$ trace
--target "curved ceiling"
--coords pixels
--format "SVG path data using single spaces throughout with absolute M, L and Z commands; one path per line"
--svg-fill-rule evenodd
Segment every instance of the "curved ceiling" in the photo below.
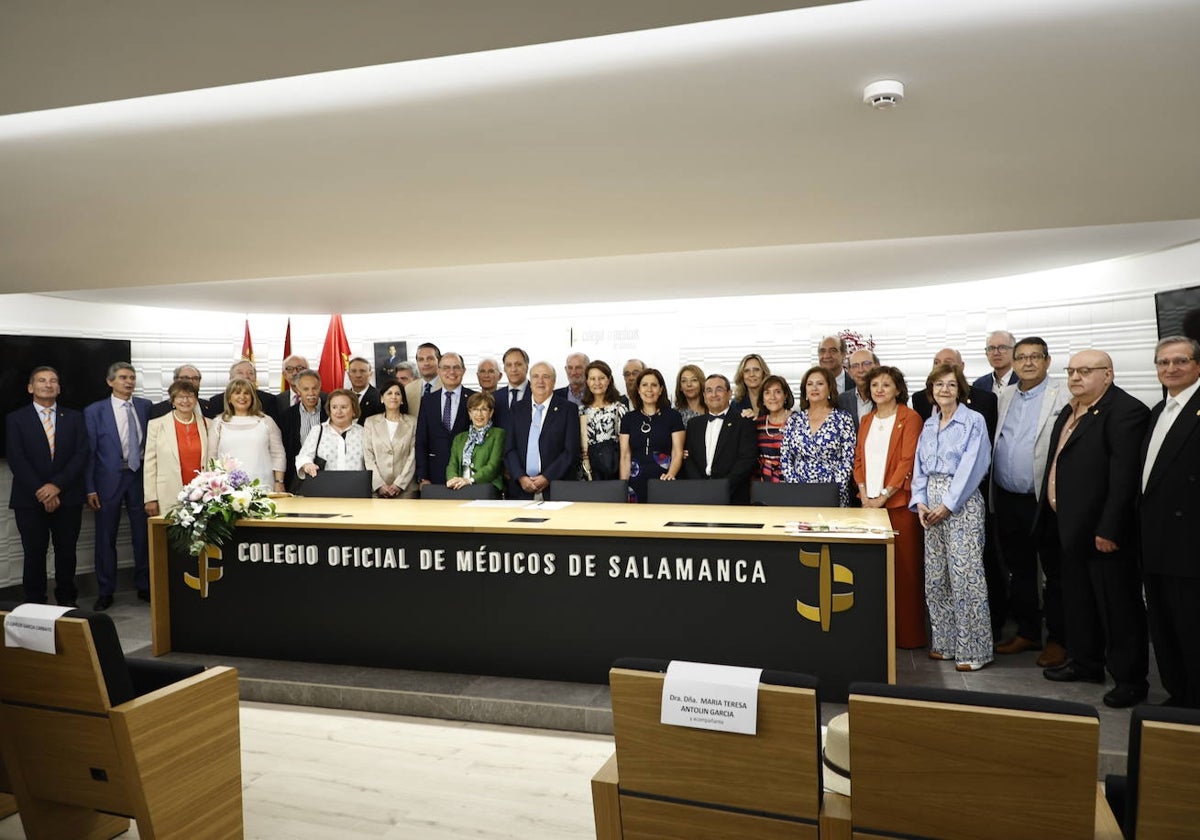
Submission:
M 1200 81 L 1200 5 L 1189 0 L 976 0 L 866 1 L 367 67 L 0 117 L 0 291 L 244 311 L 371 312 L 391 297 L 406 309 L 442 309 L 466 295 L 474 306 L 556 300 L 654 298 L 675 294 L 770 293 L 997 276 L 1163 248 L 1198 238 L 1200 171 L 1194 162 L 1200 112 L 1187 105 Z M 889 76 L 905 81 L 908 99 L 893 111 L 877 112 L 861 104 L 862 85 Z

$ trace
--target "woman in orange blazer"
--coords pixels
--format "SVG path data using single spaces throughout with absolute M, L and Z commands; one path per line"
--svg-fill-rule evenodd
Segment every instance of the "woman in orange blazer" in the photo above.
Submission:
M 864 508 L 886 508 L 893 530 L 898 531 L 894 543 L 895 592 L 895 634 L 897 646 L 901 648 L 921 648 L 927 644 L 925 618 L 923 553 L 923 533 L 917 514 L 908 509 L 917 443 L 923 423 L 918 413 L 907 406 L 908 391 L 902 372 L 895 367 L 879 366 L 867 375 L 867 386 L 876 408 L 862 419 L 858 434 L 853 475 Z

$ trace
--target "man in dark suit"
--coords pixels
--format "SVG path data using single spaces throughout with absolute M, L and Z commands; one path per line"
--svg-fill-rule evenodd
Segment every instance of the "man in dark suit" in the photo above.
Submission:
M 370 383 L 372 368 L 371 364 L 364 357 L 356 356 L 349 360 L 347 372 L 351 385 L 351 389 L 359 401 L 360 415 L 358 421 L 359 425 L 364 425 L 368 417 L 383 413 L 384 409 L 378 389 Z M 405 412 L 405 407 L 402 403 L 400 411 Z
M 749 483 L 757 463 L 757 435 L 755 421 L 741 416 L 740 412 L 729 410 L 732 393 L 728 379 L 720 374 L 711 374 L 705 379 L 703 395 L 708 414 L 693 417 L 686 426 L 685 449 L 687 455 L 683 465 L 683 478 L 697 480 L 716 478 L 728 478 L 730 489 L 730 501 L 735 504 L 750 504 Z
M 150 401 L 133 395 L 136 384 L 136 371 L 128 362 L 116 362 L 109 366 L 107 381 L 111 389 L 111 396 L 87 406 L 83 412 L 91 456 L 85 464 L 84 483 L 88 506 L 95 511 L 95 571 L 100 594 L 93 608 L 98 611 L 107 609 L 112 603 L 116 585 L 117 564 L 116 543 L 122 504 L 127 509 L 134 560 L 134 579 L 139 598 L 146 601 L 150 598 L 147 518 L 144 508 L 142 467 Z
M 993 371 L 989 374 L 983 376 L 971 383 L 973 388 L 990 391 L 998 398 L 1004 389 L 1017 383 L 1019 378 L 1014 368 L 1013 358 L 1016 341 L 1011 332 L 1000 330 L 989 334 L 985 348 L 986 357 Z
M 474 391 L 461 385 L 465 367 L 460 353 L 448 352 L 440 356 L 437 369 L 442 389 L 433 391 L 422 398 L 417 420 L 416 443 L 416 477 L 421 484 L 446 484 L 446 470 L 454 437 L 467 430 L 470 424 L 467 408 L 467 399 Z
M 529 399 L 530 387 L 528 376 L 529 355 L 520 347 L 511 347 L 501 357 L 507 381 L 506 385 L 497 389 L 493 395 L 496 405 L 493 421 L 494 425 L 507 430 L 510 416 L 517 404 Z
M 199 390 L 202 376 L 198 368 L 192 365 L 184 364 L 174 369 L 172 381 L 181 380 L 190 382 Z M 149 419 L 155 419 L 169 413 L 173 407 L 170 398 L 152 405 L 150 412 Z M 197 398 L 197 408 L 205 417 L 211 417 L 209 400 Z
M 280 426 L 283 414 L 278 411 L 277 395 L 263 390 L 257 387 L 257 373 L 255 365 L 248 360 L 243 360 L 236 361 L 229 369 L 229 381 L 236 379 L 244 379 L 255 385 L 255 391 L 264 414 L 272 418 Z M 204 412 L 205 416 L 211 419 L 221 415 L 224 410 L 224 391 L 212 396 L 207 402 L 208 409 Z
M 516 499 L 540 497 L 552 482 L 574 479 L 578 467 L 581 447 L 578 407 L 566 399 L 554 393 L 555 372 L 547 362 L 538 362 L 529 371 L 529 398 L 516 402 L 511 411 L 505 439 L 505 464 L 509 478 L 508 498 Z
M 589 357 L 581 352 L 573 352 L 566 357 L 564 368 L 567 384 L 555 390 L 556 394 L 568 400 L 578 407 L 582 406 L 583 397 L 587 390 L 585 376 L 586 368 L 590 361 Z
M 867 414 L 875 409 L 867 388 L 866 378 L 870 371 L 880 364 L 874 352 L 866 348 L 853 351 L 847 359 L 847 367 L 855 387 L 845 390 L 838 395 L 838 407 L 854 418 L 856 427 Z
M 415 418 L 419 416 L 420 406 L 425 396 L 441 389 L 442 383 L 438 373 L 438 367 L 442 355 L 440 349 L 434 343 L 426 342 L 418 346 L 415 357 L 418 376 L 405 384 L 406 406 L 409 414 Z
M 80 531 L 84 496 L 83 475 L 89 454 L 85 426 L 81 413 L 57 405 L 60 388 L 57 370 L 44 366 L 33 369 L 27 389 L 33 397 L 32 404 L 13 411 L 7 418 L 7 458 L 12 477 L 9 507 L 13 510 L 24 553 L 23 584 L 26 602 L 45 603 L 47 595 L 46 559 L 49 546 L 53 540 L 55 561 L 55 597 L 58 605 L 75 606 L 77 595 L 75 582 L 77 541 Z
M 844 369 L 844 362 L 848 354 L 848 348 L 845 340 L 837 336 L 825 336 L 817 347 L 819 365 L 829 371 L 833 377 L 839 395 L 854 388 L 855 384 L 849 372 Z
M 295 405 L 290 406 L 284 416 L 281 431 L 285 454 L 285 487 L 291 487 L 296 474 L 295 460 L 310 430 L 328 419 L 326 408 L 326 401 L 320 389 L 321 382 L 319 373 L 312 370 L 306 370 L 297 375 L 295 387 L 300 396 L 300 401 Z
M 1200 518 L 1200 341 L 1182 336 L 1172 336 L 1159 341 L 1154 354 L 1160 383 L 1167 389 L 1167 397 L 1152 410 L 1148 433 L 1141 446 L 1141 495 L 1139 509 L 1144 581 L 1149 628 L 1161 681 L 1169 696 L 1166 705 L 1200 708 L 1200 562 L 1197 558 L 1195 524 Z
M 285 415 L 288 409 L 299 402 L 300 397 L 297 386 L 297 380 L 300 373 L 310 369 L 306 358 L 292 353 L 283 362 L 283 368 L 284 376 L 288 383 L 287 389 L 273 396 L 274 408 L 270 411 L 264 406 L 264 413 L 269 414 L 277 420 Z M 325 396 L 323 393 L 322 398 L 322 404 Z
M 1147 694 L 1148 652 L 1146 617 L 1142 599 L 1136 519 L 1139 457 L 1138 443 L 1144 438 L 1150 412 L 1144 404 L 1113 384 L 1113 363 L 1107 353 L 1092 349 L 1074 354 L 1067 368 L 1069 389 L 1073 398 L 1054 424 L 1049 445 L 1051 459 L 1044 478 L 1036 525 L 1040 539 L 1057 543 L 1061 553 L 1061 574 L 1068 660 L 1064 665 L 1046 669 L 1043 676 L 1054 681 L 1103 682 L 1106 663 L 1117 685 L 1102 698 L 1107 706 L 1128 707 L 1142 700 Z

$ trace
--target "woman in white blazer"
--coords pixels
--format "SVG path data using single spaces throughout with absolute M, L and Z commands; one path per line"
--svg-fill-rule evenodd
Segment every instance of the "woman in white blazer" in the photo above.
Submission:
M 372 471 L 372 483 L 375 494 L 382 498 L 417 498 L 418 490 L 415 475 L 415 439 L 416 419 L 402 411 L 403 387 L 397 380 L 387 380 L 381 387 L 381 397 L 385 412 L 365 419 L 363 441 L 365 467 Z
M 178 500 L 179 493 L 208 459 L 207 422 L 198 408 L 198 394 L 195 384 L 186 380 L 176 380 L 170 387 L 168 393 L 173 409 L 170 413 L 150 421 L 147 426 L 143 474 L 144 502 L 146 514 L 156 516 L 169 510 Z

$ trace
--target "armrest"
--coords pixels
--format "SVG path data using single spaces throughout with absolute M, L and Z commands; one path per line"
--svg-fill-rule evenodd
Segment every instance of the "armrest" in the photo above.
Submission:
M 110 717 L 123 763 L 135 770 L 133 791 L 140 825 L 144 820 L 165 837 L 171 830 L 178 836 L 239 836 L 242 824 L 239 701 L 237 671 L 229 667 L 215 667 L 112 708 Z
M 851 812 L 852 798 L 847 796 L 826 790 L 823 794 L 819 822 L 819 835 L 822 840 L 852 840 L 852 827 Z
M 623 835 L 619 797 L 617 760 L 615 752 L 593 777 L 591 782 L 595 828 L 597 840 L 621 840 Z
M 1113 812 L 1109 807 L 1103 786 L 1098 782 L 1096 796 L 1095 840 L 1123 840 L 1121 829 Z

